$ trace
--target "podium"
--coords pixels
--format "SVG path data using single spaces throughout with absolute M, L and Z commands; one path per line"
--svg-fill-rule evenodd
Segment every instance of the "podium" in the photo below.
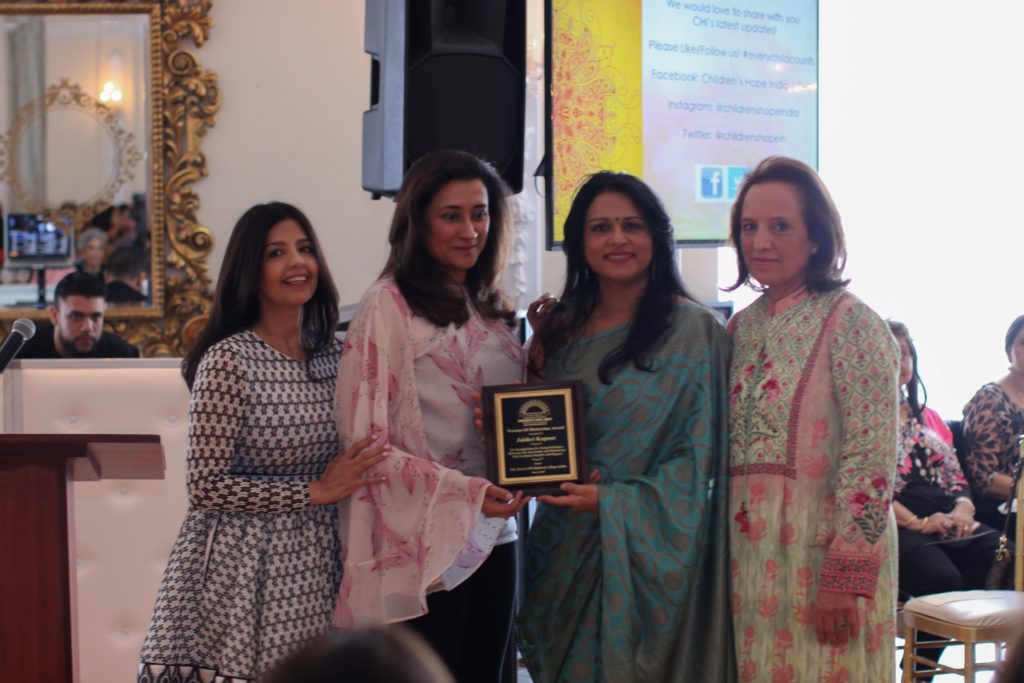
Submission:
M 165 467 L 163 448 L 157 435 L 52 435 L 0 434 L 0 664 L 3 680 L 39 683 L 69 683 L 77 681 L 74 509 L 72 485 L 74 481 L 98 481 L 102 479 L 163 479 Z

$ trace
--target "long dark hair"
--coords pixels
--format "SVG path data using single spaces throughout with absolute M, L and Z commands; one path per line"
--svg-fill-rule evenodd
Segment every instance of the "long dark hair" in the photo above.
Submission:
M 453 181 L 478 180 L 484 184 L 488 198 L 489 228 L 484 247 L 475 264 L 467 273 L 464 284 L 471 304 L 485 317 L 500 318 L 513 325 L 515 313 L 500 289 L 500 281 L 507 263 L 510 235 L 507 199 L 511 191 L 490 164 L 464 151 L 448 150 L 428 154 L 416 161 L 407 171 L 397 196 L 397 202 L 389 234 L 390 254 L 382 275 L 392 275 L 404 298 L 414 313 L 439 326 L 462 325 L 469 317 L 466 300 L 457 288 L 452 288 L 448 275 L 425 248 L 430 226 L 426 212 L 429 205 L 444 186 Z
M 1008 357 L 1015 340 L 1024 327 L 1024 314 L 1014 319 L 1008 328 L 1005 340 L 1005 351 Z
M 723 289 L 730 292 L 747 283 L 758 292 L 765 288 L 751 283 L 749 270 L 743 256 L 740 241 L 743 205 L 750 189 L 759 184 L 774 182 L 784 183 L 794 188 L 800 201 L 803 218 L 810 241 L 818 247 L 811 255 L 807 265 L 806 286 L 810 292 L 827 292 L 846 286 L 850 280 L 842 278 L 847 255 L 841 218 L 828 190 L 814 169 L 802 162 L 788 157 L 773 156 L 765 159 L 744 178 L 730 212 L 730 240 L 736 251 L 738 277 L 734 284 Z
M 907 384 L 907 402 L 915 419 L 921 420 L 927 400 L 927 391 L 918 371 L 918 358 L 915 346 L 906 325 L 894 320 L 886 320 L 893 335 L 906 341 L 912 357 L 912 375 Z
M 338 294 L 315 232 L 308 218 L 297 207 L 281 202 L 271 202 L 254 206 L 245 212 L 236 223 L 228 242 L 219 275 L 210 316 L 195 345 L 186 355 L 182 364 L 182 375 L 191 391 L 201 358 L 210 347 L 231 335 L 249 328 L 257 322 L 260 314 L 258 292 L 262 276 L 263 253 L 269 231 L 282 221 L 291 219 L 297 222 L 311 242 L 318 267 L 318 283 L 313 295 L 302 307 L 300 342 L 310 356 L 330 344 L 334 336 L 338 319 Z
M 641 213 L 652 241 L 652 259 L 648 271 L 648 283 L 640 300 L 625 340 L 602 359 L 598 371 L 599 380 L 609 385 L 611 369 L 630 362 L 638 369 L 650 372 L 652 365 L 649 356 L 659 340 L 669 327 L 669 320 L 679 297 L 691 299 L 683 284 L 675 262 L 675 240 L 670 220 L 660 200 L 644 182 L 629 174 L 602 171 L 589 176 L 576 192 L 565 222 L 563 247 L 566 257 L 566 280 L 559 300 L 540 336 L 544 356 L 549 358 L 582 331 L 597 305 L 599 294 L 598 278 L 587 263 L 584 252 L 586 214 L 596 198 L 602 193 L 619 193 L 628 197 Z

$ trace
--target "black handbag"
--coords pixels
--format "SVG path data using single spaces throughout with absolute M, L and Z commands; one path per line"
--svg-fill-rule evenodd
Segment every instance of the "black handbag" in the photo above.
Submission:
M 999 542 L 999 546 L 995 554 L 994 559 L 987 576 L 985 586 L 985 590 L 1014 590 L 1013 554 L 1008 547 L 1008 536 L 1010 529 L 1010 522 L 1013 517 L 1013 502 L 1016 497 L 1017 489 L 1021 471 L 1021 459 L 1024 455 L 1024 434 L 1018 440 L 1020 452 L 1017 463 L 1014 469 L 1013 482 L 1007 504 L 1007 512 Z

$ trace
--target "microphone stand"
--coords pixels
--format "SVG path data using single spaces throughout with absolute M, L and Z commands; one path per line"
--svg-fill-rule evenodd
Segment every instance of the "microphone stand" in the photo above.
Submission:
M 46 292 L 46 267 L 36 267 L 37 291 L 37 300 L 34 306 L 38 309 L 43 309 L 47 307 Z

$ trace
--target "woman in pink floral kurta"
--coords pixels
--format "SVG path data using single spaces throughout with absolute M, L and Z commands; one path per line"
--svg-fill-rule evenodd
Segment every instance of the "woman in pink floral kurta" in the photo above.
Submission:
M 844 288 L 841 273 L 846 254 L 838 214 L 814 170 L 795 160 L 772 158 L 763 161 L 745 181 L 732 212 L 732 237 L 738 248 L 740 275 L 736 286 L 754 280 L 765 294 L 729 322 L 734 342 L 730 382 L 730 495 L 734 625 L 741 681 L 858 683 L 893 680 L 895 531 L 890 508 L 897 451 L 897 385 L 898 351 L 883 320 Z
M 525 354 L 511 326 L 514 315 L 496 287 L 504 267 L 507 189 L 489 165 L 463 152 L 438 152 L 422 158 L 410 168 L 400 189 L 390 235 L 391 254 L 383 276 L 365 292 L 347 333 L 341 359 L 336 393 L 339 427 L 344 437 L 371 432 L 388 441 L 393 452 L 381 467 L 389 481 L 342 507 L 343 576 L 334 625 L 349 627 L 404 621 L 427 639 L 461 683 L 498 681 L 510 634 L 515 586 L 515 513 L 525 500 L 487 482 L 482 436 L 473 425 L 474 395 L 485 384 L 508 384 L 524 379 Z

